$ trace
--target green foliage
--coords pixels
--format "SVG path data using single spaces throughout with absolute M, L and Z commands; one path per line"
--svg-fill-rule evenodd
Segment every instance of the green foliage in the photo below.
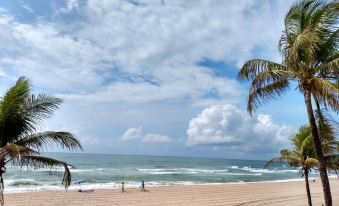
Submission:
M 318 104 L 335 112 L 339 113 L 339 53 L 338 49 L 339 9 L 339 0 L 328 1 L 314 0 L 301 0 L 294 4 L 290 9 L 285 17 L 284 24 L 285 28 L 279 42 L 279 49 L 282 56 L 282 62 L 278 63 L 257 59 L 248 61 L 244 64 L 239 73 L 239 79 L 252 81 L 249 91 L 247 102 L 247 110 L 251 114 L 264 103 L 282 95 L 288 90 L 292 80 L 297 85 L 297 89 L 304 95 L 308 115 L 317 156 L 320 161 L 319 171 L 322 182 L 326 205 L 332 205 L 332 201 L 329 183 L 325 166 L 322 141 L 318 132 L 312 109 L 311 95 L 315 98 Z
M 261 105 L 277 97 L 282 95 L 289 89 L 290 81 L 296 81 L 297 87 L 302 93 L 309 92 L 318 99 L 319 103 L 332 109 L 336 112 L 339 111 L 339 88 L 338 84 L 339 66 L 339 53 L 338 48 L 339 40 L 338 23 L 339 1 L 333 1 L 326 3 L 321 1 L 309 0 L 303 0 L 293 5 L 285 17 L 285 27 L 279 43 L 279 48 L 283 58 L 283 62 L 279 63 L 258 59 L 247 61 L 243 66 L 239 73 L 239 78 L 245 80 L 252 80 L 247 101 L 247 109 L 251 114 Z
M 53 168 L 62 166 L 65 169 L 63 178 L 62 183 L 63 184 L 66 186 L 66 189 L 71 183 L 71 173 L 69 169 L 69 166 L 73 166 L 61 161 L 52 158 L 40 156 L 33 155 L 35 156 L 28 155 L 24 155 L 19 162 L 17 162 L 21 167 L 24 166 L 30 166 L 36 169 L 41 168 L 48 168 L 53 169 Z
M 298 132 L 293 135 L 290 139 L 293 146 L 292 150 L 288 149 L 284 149 L 280 151 L 280 156 L 274 158 L 267 162 L 266 167 L 276 161 L 281 162 L 286 162 L 292 167 L 297 167 L 301 169 L 301 174 L 305 174 L 305 172 L 309 172 L 312 168 L 317 168 L 319 161 L 316 157 L 312 135 L 310 126 L 301 126 Z M 338 157 L 338 153 L 339 149 L 338 141 L 331 139 L 327 140 L 323 140 L 323 150 L 326 157 L 326 165 L 328 169 L 335 171 L 339 169 Z M 322 131 L 323 134 L 326 134 L 327 131 Z M 320 130 L 320 126 L 318 129 Z
M 324 109 L 320 109 L 319 105 L 317 103 L 317 109 L 315 112 L 315 116 L 317 120 L 318 126 L 318 130 L 321 137 L 323 147 L 322 148 L 323 151 L 325 155 L 325 160 L 329 169 L 332 170 L 337 173 L 337 171 L 339 168 L 339 143 L 338 139 L 339 135 L 339 123 L 334 119 L 332 117 L 329 113 L 329 112 Z
M 82 149 L 81 145 L 74 135 L 68 132 L 58 131 L 53 131 L 37 132 L 39 128 L 39 124 L 43 121 L 51 117 L 56 109 L 60 106 L 63 100 L 46 94 L 31 94 L 30 83 L 24 76 L 17 80 L 16 84 L 7 91 L 0 101 L 0 156 L 1 174 L 4 172 L 5 164 L 10 162 L 21 167 L 28 166 L 35 168 L 47 167 L 51 169 L 62 167 L 65 169 L 64 176 L 62 183 L 64 184 L 66 189 L 71 184 L 71 175 L 68 164 L 62 161 L 40 156 L 40 152 L 44 149 L 50 148 L 56 145 L 69 150 Z
M 272 159 L 271 160 L 267 162 L 266 167 L 276 161 L 285 162 L 286 162 L 292 167 L 299 167 L 302 175 L 309 172 L 312 168 L 316 167 L 319 161 L 315 158 L 316 156 L 312 139 L 311 128 L 308 126 L 302 126 L 297 133 L 293 135 L 290 139 L 293 145 L 293 150 L 288 149 L 284 149 L 280 151 L 280 156 Z

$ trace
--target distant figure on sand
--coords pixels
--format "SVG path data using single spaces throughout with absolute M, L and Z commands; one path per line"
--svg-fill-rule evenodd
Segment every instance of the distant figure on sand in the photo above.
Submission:
M 144 180 L 142 180 L 140 188 L 141 188 L 141 191 L 145 191 L 145 184 Z
M 122 188 L 121 188 L 123 193 L 124 191 L 125 193 L 125 181 L 123 180 L 121 184 L 122 184 Z

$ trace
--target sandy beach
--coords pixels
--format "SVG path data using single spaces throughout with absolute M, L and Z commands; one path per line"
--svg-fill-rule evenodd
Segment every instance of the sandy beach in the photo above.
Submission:
M 66 206 L 125 206 L 129 205 L 137 206 L 162 205 L 160 206 L 181 205 L 198 206 L 207 205 L 211 206 L 222 205 L 270 205 L 279 206 L 294 205 L 296 206 L 307 205 L 305 187 L 303 181 L 294 181 L 290 182 L 267 182 L 255 183 L 233 184 L 211 185 L 187 186 L 178 186 L 156 187 L 148 188 L 146 192 L 142 192 L 137 189 L 128 189 L 124 194 L 119 190 L 96 190 L 92 193 L 80 193 L 70 189 L 67 193 L 64 191 L 50 191 L 21 193 L 5 194 L 6 206 L 30 206 L 34 205 L 49 206 L 55 205 Z M 323 201 L 321 182 L 318 180 L 310 183 L 313 201 L 314 205 L 321 205 Z M 331 179 L 331 186 L 334 205 L 339 206 L 339 179 Z

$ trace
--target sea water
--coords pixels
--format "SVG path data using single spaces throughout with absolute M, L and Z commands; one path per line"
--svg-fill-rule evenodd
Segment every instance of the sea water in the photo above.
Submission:
M 82 189 L 109 189 L 121 187 L 121 183 L 124 179 L 126 188 L 134 188 L 139 187 L 142 179 L 144 179 L 146 187 L 177 185 L 211 184 L 232 183 L 239 183 L 265 181 L 287 181 L 300 178 L 299 168 L 291 168 L 286 164 L 282 164 L 276 163 L 267 168 L 264 168 L 266 161 L 254 160 L 239 160 L 223 159 L 201 158 L 179 157 L 140 156 L 130 155 L 94 154 L 52 153 L 48 153 L 47 156 L 62 160 L 74 166 L 71 170 L 72 176 L 72 181 L 81 180 L 87 181 L 81 185 Z M 49 190 L 59 190 L 63 189 L 61 182 L 63 177 L 62 168 L 53 169 L 47 168 L 34 169 L 30 167 L 19 168 L 8 164 L 7 171 L 4 175 L 5 187 L 5 192 L 19 192 Z M 78 185 L 71 185 L 70 189 L 78 189 Z M 318 173 L 314 172 L 310 177 L 318 177 Z

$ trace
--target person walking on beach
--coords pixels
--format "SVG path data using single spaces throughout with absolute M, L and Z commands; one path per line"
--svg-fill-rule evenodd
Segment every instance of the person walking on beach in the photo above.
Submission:
M 122 189 L 121 187 L 123 194 L 125 191 L 125 181 L 123 180 L 121 184 L 122 184 Z
M 145 191 L 145 184 L 144 180 L 142 180 L 140 188 L 141 188 L 141 191 Z

